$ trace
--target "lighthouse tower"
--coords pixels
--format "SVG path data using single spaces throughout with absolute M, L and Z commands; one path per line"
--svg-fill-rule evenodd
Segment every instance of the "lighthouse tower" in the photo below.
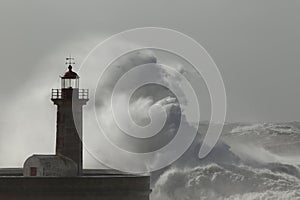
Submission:
M 72 71 L 72 67 L 74 58 L 70 57 L 66 58 L 68 67 L 68 71 L 61 78 L 61 89 L 52 89 L 52 95 L 51 99 L 56 106 L 57 104 L 57 112 L 56 135 L 56 155 L 61 156 L 67 157 L 74 161 L 77 165 L 78 169 L 78 176 L 82 173 L 83 164 L 82 157 L 83 157 L 82 150 L 82 140 L 83 106 L 87 104 L 88 98 L 88 89 L 79 89 L 79 78 L 78 74 Z

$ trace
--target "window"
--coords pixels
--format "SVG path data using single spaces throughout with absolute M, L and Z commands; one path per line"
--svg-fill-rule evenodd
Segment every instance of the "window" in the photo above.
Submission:
M 37 176 L 37 168 L 35 167 L 30 167 L 30 176 Z
M 70 78 L 71 79 L 67 78 L 63 78 L 62 80 L 61 78 L 61 87 L 64 88 L 79 88 L 79 80 L 77 77 L 76 79 Z

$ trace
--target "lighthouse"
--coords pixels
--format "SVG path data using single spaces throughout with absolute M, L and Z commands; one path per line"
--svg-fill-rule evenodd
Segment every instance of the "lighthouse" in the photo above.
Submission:
M 74 58 L 69 57 L 66 58 L 68 69 L 61 78 L 61 89 L 52 89 L 51 98 L 52 102 L 57 106 L 56 135 L 56 150 L 55 155 L 38 155 L 34 154 L 25 161 L 23 171 L 24 176 L 54 176 L 67 177 L 82 176 L 83 164 L 82 132 L 83 126 L 83 106 L 88 102 L 88 89 L 79 89 L 79 75 L 73 71 Z
M 51 96 L 51 101 L 57 106 L 56 139 L 56 152 L 52 154 L 34 154 L 27 158 L 22 168 L 6 169 L 0 169 L 0 199 L 11 200 L 34 200 L 38 199 L 57 200 L 80 200 L 84 199 L 103 200 L 133 200 L 149 200 L 149 195 L 151 192 L 149 175 L 143 174 L 142 175 L 125 173 L 112 169 L 83 169 L 82 164 L 83 109 L 89 100 L 88 95 L 88 89 L 79 89 L 79 75 L 73 71 L 74 58 L 68 57 L 66 63 L 68 67 L 67 71 L 60 77 L 61 81 L 61 89 L 52 89 Z
M 51 99 L 57 107 L 56 135 L 56 155 L 60 156 L 64 156 L 73 160 L 76 164 L 78 168 L 78 175 L 82 173 L 83 164 L 82 157 L 83 159 L 82 140 L 83 118 L 83 106 L 87 104 L 88 98 L 88 89 L 79 89 L 79 78 L 78 74 L 73 71 L 72 66 L 74 63 L 74 58 L 70 57 L 65 59 L 68 66 L 68 70 L 61 78 L 61 89 L 52 89 L 52 95 Z

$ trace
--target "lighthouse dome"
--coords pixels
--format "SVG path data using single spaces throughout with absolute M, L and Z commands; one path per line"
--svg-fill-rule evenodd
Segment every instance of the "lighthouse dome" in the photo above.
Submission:
M 69 71 L 66 72 L 62 78 L 65 79 L 78 79 L 79 78 L 78 74 L 73 71 L 72 72 L 72 67 L 70 64 L 68 67 Z

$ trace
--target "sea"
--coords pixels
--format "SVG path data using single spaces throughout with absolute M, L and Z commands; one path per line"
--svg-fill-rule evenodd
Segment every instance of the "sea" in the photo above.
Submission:
M 229 123 L 225 124 L 222 134 L 217 144 L 207 157 L 203 159 L 198 159 L 198 153 L 207 127 L 207 123 L 201 123 L 198 135 L 192 145 L 184 155 L 170 166 L 152 173 L 152 187 L 151 200 L 296 200 L 300 199 L 300 122 L 286 122 L 282 123 Z

